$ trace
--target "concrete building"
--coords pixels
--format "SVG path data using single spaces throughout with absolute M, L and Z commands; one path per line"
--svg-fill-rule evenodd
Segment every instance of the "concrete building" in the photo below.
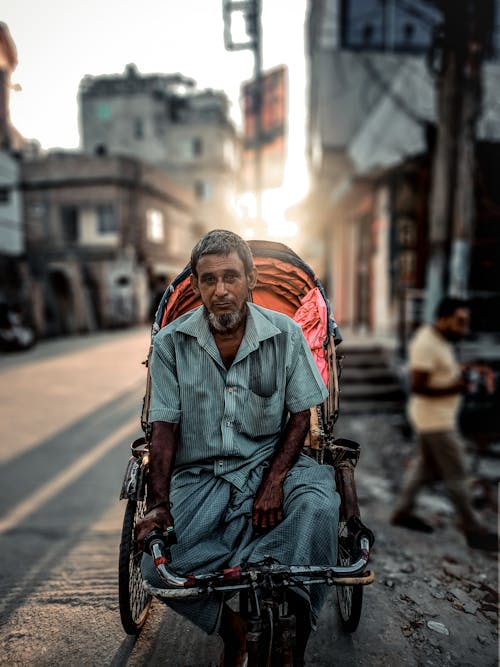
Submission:
M 20 256 L 24 253 L 25 246 L 24 239 L 22 201 L 20 189 L 20 172 L 19 159 L 15 157 L 8 151 L 0 150 L 0 253 L 11 257 Z
M 77 153 L 53 153 L 41 158 L 22 161 L 22 185 L 26 225 L 27 256 L 35 285 L 35 322 L 40 335 L 55 335 L 130 324 L 143 321 L 148 313 L 152 291 L 160 280 L 165 283 L 182 269 L 188 260 L 187 252 L 191 245 L 193 197 L 155 167 L 136 159 L 106 155 L 94 156 Z
M 199 234 L 211 228 L 234 226 L 235 201 L 238 185 L 239 142 L 228 112 L 228 100 L 224 93 L 210 90 L 198 91 L 193 80 L 180 75 L 141 75 L 133 65 L 128 65 L 123 75 L 94 77 L 88 76 L 82 80 L 79 93 L 80 125 L 83 149 L 88 154 L 127 155 L 154 164 L 175 181 L 193 193 L 195 201 L 194 220 Z
M 362 329 L 395 332 L 407 319 L 406 295 L 421 293 L 424 286 L 428 239 L 428 206 L 436 117 L 435 81 L 426 59 L 432 52 L 434 29 L 441 19 L 436 4 L 415 0 L 410 2 L 367 0 L 310 0 L 308 7 L 307 52 L 309 76 L 308 125 L 308 154 L 312 188 L 310 196 L 291 212 L 308 225 L 308 244 L 303 253 L 326 282 L 338 322 Z M 495 98 L 500 80 L 499 63 L 491 60 L 484 64 L 482 113 L 478 125 L 478 139 L 487 145 L 500 141 L 500 116 Z M 480 219 L 476 231 L 474 262 L 493 263 L 487 248 L 499 248 L 500 237 L 483 242 Z M 484 159 L 479 155 L 479 167 L 487 174 L 492 167 L 493 148 Z M 496 30 L 490 56 L 498 53 L 500 41 Z M 489 184 L 487 194 L 491 201 L 495 191 Z M 485 212 L 478 191 L 478 210 Z M 483 244 L 481 260 L 476 250 Z
M 30 278 L 25 253 L 24 225 L 22 199 L 20 188 L 20 169 L 19 160 L 9 151 L 0 149 L 0 311 L 14 311 L 22 313 L 29 320 L 31 315 Z
M 25 142 L 11 122 L 9 102 L 11 86 L 11 76 L 17 64 L 17 52 L 7 26 L 0 21 L 0 312 L 1 328 L 7 326 L 6 313 L 14 311 L 29 320 L 31 312 L 30 290 L 31 286 L 28 268 L 25 258 L 25 247 L 22 197 L 20 189 L 20 152 Z

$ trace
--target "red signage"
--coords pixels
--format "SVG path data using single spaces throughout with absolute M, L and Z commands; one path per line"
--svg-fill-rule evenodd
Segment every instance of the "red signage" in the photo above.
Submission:
M 282 186 L 286 153 L 287 113 L 287 67 L 282 65 L 262 73 L 261 78 L 261 126 L 260 135 L 262 190 Z M 244 120 L 243 173 L 244 182 L 248 189 L 253 189 L 255 182 L 255 147 L 257 143 L 256 130 L 256 114 L 257 106 L 254 80 L 242 84 L 242 100 Z

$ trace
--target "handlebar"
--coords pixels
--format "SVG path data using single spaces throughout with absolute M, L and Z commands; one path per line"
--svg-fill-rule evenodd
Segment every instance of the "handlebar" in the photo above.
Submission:
M 372 572 L 365 572 L 370 553 L 370 540 L 368 535 L 360 535 L 358 539 L 359 557 L 354 564 L 346 566 L 289 566 L 280 564 L 270 557 L 266 557 L 261 563 L 238 566 L 221 571 L 199 574 L 182 577 L 166 566 L 170 563 L 170 548 L 165 543 L 165 534 L 154 530 L 146 539 L 146 544 L 152 556 L 155 567 L 160 577 L 166 584 L 168 588 L 157 588 L 144 581 L 144 587 L 154 596 L 168 598 L 194 597 L 214 591 L 234 591 L 255 587 L 267 581 L 274 586 L 285 586 L 295 583 L 308 584 L 334 584 L 347 585 L 372 583 L 374 576 Z
M 178 542 L 173 527 L 168 527 L 164 533 L 158 529 L 153 530 L 145 537 L 145 546 L 146 552 L 152 555 L 153 563 L 159 575 L 166 583 L 169 587 L 180 588 L 184 586 L 185 579 L 177 575 L 166 566 L 172 561 L 170 547 Z

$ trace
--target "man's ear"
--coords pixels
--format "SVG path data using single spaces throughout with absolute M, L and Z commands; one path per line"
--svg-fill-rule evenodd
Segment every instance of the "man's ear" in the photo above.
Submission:
M 257 270 L 254 268 L 247 276 L 248 281 L 249 285 L 249 289 L 250 291 L 254 289 L 257 283 L 257 276 L 258 278 Z
M 197 277 L 193 274 L 191 274 L 190 277 L 190 284 L 194 294 L 198 296 L 200 292 L 198 285 L 198 281 Z

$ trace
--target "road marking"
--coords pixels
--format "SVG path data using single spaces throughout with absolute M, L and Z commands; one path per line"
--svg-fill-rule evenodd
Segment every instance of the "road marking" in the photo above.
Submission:
M 83 456 L 42 486 L 29 497 L 11 510 L 0 522 L 0 534 L 5 533 L 45 503 L 70 484 L 108 452 L 118 445 L 128 435 L 138 428 L 138 418 L 134 417 L 115 432 L 107 437 Z

